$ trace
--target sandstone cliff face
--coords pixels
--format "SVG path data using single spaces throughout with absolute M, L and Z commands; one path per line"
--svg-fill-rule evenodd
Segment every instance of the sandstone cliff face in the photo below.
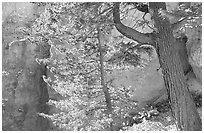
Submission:
M 42 75 L 46 74 L 45 66 L 39 64 L 34 60 L 37 58 L 44 58 L 46 51 L 43 47 L 32 44 L 27 40 L 23 39 L 26 35 L 18 29 L 21 27 L 27 27 L 31 26 L 32 22 L 35 18 L 34 14 L 36 10 L 36 8 L 33 4 L 29 3 L 3 3 L 3 8 L 2 41 L 2 50 L 3 52 L 2 57 L 3 57 L 2 61 L 3 65 L 2 90 L 3 108 L 2 113 L 2 126 L 3 130 L 45 130 L 49 127 L 48 122 L 49 121 L 40 116 L 36 113 L 43 112 L 47 113 L 48 109 L 46 103 L 49 97 L 46 84 L 43 80 Z

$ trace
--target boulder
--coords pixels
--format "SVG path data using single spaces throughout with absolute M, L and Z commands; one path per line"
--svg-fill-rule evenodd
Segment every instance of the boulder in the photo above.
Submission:
M 160 67 L 158 59 L 156 55 L 156 53 L 154 50 L 153 59 L 143 68 L 134 68 L 127 70 L 114 70 L 112 74 L 108 76 L 108 80 L 112 79 L 112 85 L 115 87 L 130 87 L 130 89 L 134 90 L 133 95 L 131 98 L 131 100 L 136 101 L 140 104 L 143 105 L 144 103 L 146 104 L 150 102 L 150 103 L 155 101 L 165 94 L 166 92 L 163 79 L 161 72 L 157 70 Z
M 112 75 L 108 76 L 113 79 L 113 85 L 116 87 L 121 87 L 123 86 L 128 87 L 130 86 L 134 91 L 132 98 L 132 100 L 137 101 L 142 106 L 148 103 L 152 103 L 161 101 L 162 100 L 167 99 L 167 95 L 161 71 L 157 71 L 160 65 L 159 64 L 158 58 L 155 51 L 154 50 L 153 58 L 148 64 L 147 66 L 142 69 L 135 68 L 128 70 L 124 71 L 124 70 L 121 71 L 115 70 Z M 188 73 L 186 76 L 186 80 L 190 91 L 196 91 L 200 93 L 202 92 L 202 36 L 202 28 L 201 26 L 202 22 L 201 18 L 199 18 L 194 21 L 188 22 L 189 24 L 190 25 L 185 27 L 184 33 L 188 38 L 186 45 L 189 61 L 190 64 L 193 70 L 193 72 Z M 178 7 L 178 3 L 167 3 L 167 7 L 171 10 Z
M 195 20 L 197 21 L 191 22 L 194 24 L 190 24 L 194 27 L 186 27 L 185 29 L 185 33 L 188 38 L 187 45 L 186 45 L 189 55 L 189 62 L 193 69 L 193 71 L 195 75 L 197 80 L 202 84 L 202 26 L 201 28 L 202 20 L 200 19 Z
M 129 87 L 134 90 L 133 95 L 131 98 L 133 101 L 137 101 L 139 106 L 142 107 L 147 104 L 151 104 L 159 102 L 163 100 L 167 99 L 167 93 L 165 87 L 163 78 L 160 67 L 159 63 L 158 58 L 155 51 L 154 50 L 153 59 L 143 68 L 135 68 L 127 70 L 115 70 L 112 74 L 108 76 L 108 80 L 112 79 L 112 85 L 115 87 Z M 189 86 L 189 90 L 192 91 L 196 91 L 201 92 L 202 88 L 201 84 L 198 82 L 193 73 L 189 73 L 186 78 L 187 79 L 187 83 Z

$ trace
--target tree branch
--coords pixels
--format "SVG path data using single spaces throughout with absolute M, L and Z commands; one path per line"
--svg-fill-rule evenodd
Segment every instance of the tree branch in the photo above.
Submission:
M 186 21 L 193 19 L 193 17 L 197 17 L 199 16 L 195 13 L 191 14 L 189 14 L 185 16 L 178 21 L 172 24 L 171 25 L 172 29 L 176 31 L 180 28 L 188 22 Z
M 124 25 L 124 24 L 121 23 L 120 16 L 119 7 L 120 3 L 116 2 L 115 1 L 113 8 L 113 18 L 115 25 L 116 29 L 122 34 L 128 38 L 132 39 L 133 40 L 138 42 L 139 43 L 149 43 L 153 41 L 152 37 L 152 33 L 145 33 L 147 34 L 139 32 L 136 30 Z

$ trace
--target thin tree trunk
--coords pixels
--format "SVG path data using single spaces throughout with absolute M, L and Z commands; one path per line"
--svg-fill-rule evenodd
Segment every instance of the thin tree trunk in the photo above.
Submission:
M 107 112 L 108 116 L 112 114 L 112 110 L 111 97 L 106 84 L 105 82 L 105 78 L 104 63 L 104 53 L 103 46 L 101 46 L 105 44 L 101 44 L 104 42 L 100 39 L 102 39 L 104 38 L 101 38 L 101 34 L 100 27 L 97 28 L 98 32 L 98 41 L 100 42 L 98 42 L 100 57 L 100 65 L 101 81 L 101 86 L 102 86 L 105 97 L 106 102 Z M 112 121 L 110 124 L 110 130 L 113 130 Z
M 160 66 L 161 64 L 163 74 L 164 76 L 165 86 L 167 90 L 171 104 L 172 112 L 176 120 L 178 128 L 181 130 L 190 131 L 202 130 L 202 124 L 194 102 L 189 92 L 188 86 L 185 80 L 184 74 L 179 54 L 175 48 L 178 44 L 173 36 L 173 32 L 168 19 L 164 16 L 159 15 L 158 10 L 163 9 L 164 11 L 166 7 L 165 3 L 150 3 L 150 7 L 153 11 L 153 18 L 155 22 L 155 26 L 157 27 L 158 31 L 157 44 L 158 47 L 157 52 L 159 56 Z

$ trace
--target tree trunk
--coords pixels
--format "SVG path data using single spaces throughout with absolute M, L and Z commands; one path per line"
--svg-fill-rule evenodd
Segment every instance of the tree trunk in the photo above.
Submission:
M 166 7 L 165 3 L 150 3 L 149 6 L 151 7 L 149 8 L 153 10 L 153 18 L 155 22 L 155 25 L 158 31 L 158 34 L 156 42 L 157 44 L 157 53 L 159 57 L 159 61 L 162 68 L 162 71 L 164 76 L 165 86 L 167 90 L 168 93 L 171 106 L 173 115 L 174 116 L 177 123 L 176 123 L 178 127 L 180 130 L 191 131 L 202 130 L 202 124 L 194 102 L 189 91 L 188 86 L 185 80 L 184 73 L 178 51 L 176 50 L 175 49 L 178 44 L 178 43 L 173 36 L 173 32 L 168 19 L 164 16 L 159 15 L 158 10 L 163 9 L 164 11 Z
M 127 37 L 136 41 L 140 43 L 148 43 L 151 45 L 153 41 L 157 42 L 157 46 L 153 45 L 156 49 L 163 72 L 166 89 L 167 89 L 172 108 L 172 111 L 176 119 L 178 126 L 180 130 L 202 130 L 201 120 L 196 109 L 194 101 L 189 93 L 188 86 L 186 83 L 184 75 L 184 68 L 182 68 L 182 64 L 183 60 L 179 55 L 178 50 L 177 50 L 179 42 L 174 39 L 173 34 L 173 30 L 172 32 L 173 25 L 171 25 L 168 19 L 163 14 L 159 14 L 160 9 L 166 10 L 166 6 L 164 2 L 162 3 L 154 3 L 149 4 L 151 16 L 153 12 L 153 16 L 152 17 L 155 22 L 155 25 L 158 30 L 156 34 L 149 33 L 147 34 L 143 34 L 126 26 L 122 24 L 120 20 L 119 7 L 119 3 L 114 3 L 113 10 L 113 19 L 117 30 Z
M 112 107 L 110 94 L 108 90 L 107 86 L 105 82 L 105 78 L 104 63 L 104 51 L 102 46 L 103 40 L 102 42 L 103 37 L 102 39 L 100 29 L 98 26 L 98 42 L 99 40 L 98 45 L 99 45 L 100 61 L 100 65 L 101 81 L 101 86 L 102 86 L 105 97 L 107 110 L 107 114 L 108 116 L 112 114 Z M 113 127 L 112 126 L 112 121 L 110 124 L 110 129 L 112 132 Z

